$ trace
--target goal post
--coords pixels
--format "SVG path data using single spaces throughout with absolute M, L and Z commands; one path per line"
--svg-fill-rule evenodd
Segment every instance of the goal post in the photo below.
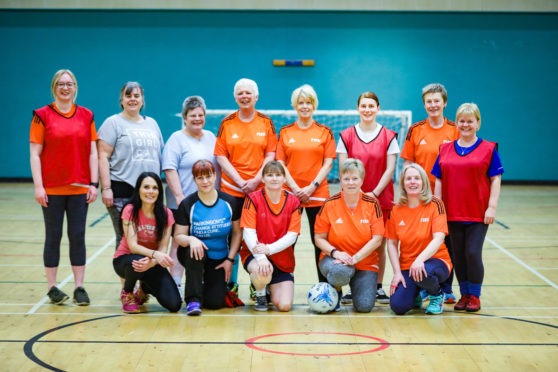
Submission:
M 358 123 L 360 119 L 359 114 L 357 110 L 316 110 L 313 114 L 314 120 L 331 128 L 334 134 L 336 142 L 339 140 L 339 133 L 343 130 Z M 376 117 L 377 122 L 389 129 L 395 131 L 398 135 L 398 139 L 399 147 L 402 149 L 406 134 L 408 129 L 412 123 L 412 113 L 408 110 L 380 110 Z M 259 110 L 257 111 L 268 116 L 273 120 L 278 135 L 283 126 L 293 123 L 297 120 L 297 114 L 295 110 Z M 209 130 L 217 134 L 222 119 L 237 110 L 231 109 L 206 110 L 206 122 L 205 129 Z M 338 181 L 338 160 L 333 162 L 333 167 L 328 176 L 329 181 Z M 403 161 L 398 155 L 393 179 L 397 180 L 402 168 Z

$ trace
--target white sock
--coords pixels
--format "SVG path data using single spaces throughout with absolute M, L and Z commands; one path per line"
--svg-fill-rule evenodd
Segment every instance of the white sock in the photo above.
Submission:
M 266 295 L 266 291 L 264 286 L 264 288 L 260 290 L 255 290 L 256 297 L 257 296 L 264 296 Z
M 175 282 L 178 288 L 181 288 L 181 284 L 182 278 L 181 276 L 174 276 L 173 279 Z

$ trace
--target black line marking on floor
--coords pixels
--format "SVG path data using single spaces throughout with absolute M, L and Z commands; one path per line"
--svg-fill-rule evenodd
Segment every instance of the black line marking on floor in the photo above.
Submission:
M 109 215 L 107 214 L 109 213 L 106 213 L 100 217 L 89 225 L 89 227 L 93 227 L 100 222 Z
M 81 324 L 98 320 L 123 316 L 121 315 L 112 315 L 103 317 L 96 318 L 75 322 L 53 328 L 38 334 L 30 339 L 24 344 L 23 349 L 25 355 L 34 362 L 44 368 L 55 371 L 64 371 L 46 363 L 41 360 L 34 354 L 33 350 L 33 346 L 40 338 L 58 330 L 69 327 L 74 325 Z
M 558 346 L 556 343 L 539 344 L 529 343 L 401 343 L 393 342 L 383 343 L 379 342 L 367 343 L 342 343 L 338 342 L 332 343 L 328 343 L 316 342 L 312 343 L 290 342 L 211 342 L 179 341 L 175 342 L 169 341 L 89 341 L 39 340 L 43 337 L 58 330 L 94 321 L 124 316 L 123 314 L 118 314 L 85 320 L 71 323 L 53 328 L 38 334 L 25 342 L 23 349 L 26 356 L 31 360 L 42 367 L 54 371 L 64 371 L 41 360 L 34 354 L 32 349 L 35 343 L 52 343 L 83 344 L 87 343 L 96 344 L 170 344 L 193 345 L 245 345 L 249 344 L 254 345 L 358 345 L 380 345 L 401 346 L 545 346 Z M 494 317 L 507 320 L 517 321 L 554 328 L 558 330 L 558 325 L 554 325 L 545 323 L 509 317 L 505 317 L 487 314 L 469 314 L 466 316 L 475 316 Z M 8 340 L 8 342 L 17 342 Z
M 42 344 L 54 343 L 73 344 L 132 344 L 143 345 L 147 344 L 166 345 L 244 345 L 248 344 L 253 345 L 311 345 L 330 346 L 334 345 L 343 346 L 372 346 L 376 345 L 405 346 L 540 346 L 544 347 L 551 346 L 558 346 L 558 343 L 512 343 L 508 342 L 488 343 L 446 343 L 424 342 L 331 342 L 255 342 L 233 341 L 110 341 L 88 340 L 39 340 L 35 343 Z M 0 343 L 6 342 L 11 343 L 21 343 L 29 341 L 27 340 L 0 340 Z
M 495 317 L 503 319 L 511 320 L 528 323 L 532 324 L 545 326 L 553 328 L 558 329 L 558 325 L 554 325 L 546 323 L 538 322 L 530 320 L 510 317 L 493 315 L 489 314 L 470 314 L 474 316 Z
M 495 220 L 495 223 L 499 225 L 508 230 L 510 230 L 510 227 L 509 227 L 503 223 L 497 220 Z

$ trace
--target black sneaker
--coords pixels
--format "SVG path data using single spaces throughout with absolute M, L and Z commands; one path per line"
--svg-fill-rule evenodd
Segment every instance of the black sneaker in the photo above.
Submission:
M 263 296 L 257 296 L 255 297 L 254 310 L 259 311 L 267 311 L 268 309 L 268 303 L 265 295 Z
M 55 286 L 51 287 L 47 294 L 50 299 L 51 303 L 59 305 L 69 299 L 69 296 L 63 292 Z
M 345 295 L 341 297 L 341 303 L 347 305 L 352 304 L 352 294 L 350 290 L 349 291 L 346 295 Z
M 376 294 L 376 301 L 381 304 L 389 304 L 390 302 L 389 298 L 384 291 L 383 288 L 378 288 Z
M 90 304 L 90 300 L 88 295 L 84 288 L 80 286 L 81 287 L 77 287 L 74 291 L 73 297 L 73 301 L 76 305 L 81 306 L 87 306 Z

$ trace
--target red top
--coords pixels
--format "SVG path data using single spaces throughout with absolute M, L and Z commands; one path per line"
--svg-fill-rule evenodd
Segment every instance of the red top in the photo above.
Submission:
M 439 163 L 442 174 L 442 198 L 447 209 L 448 221 L 484 222 L 484 216 L 488 205 L 490 194 L 490 179 L 487 174 L 489 168 L 496 143 L 482 140 L 476 148 L 466 155 L 460 155 L 456 152 L 454 142 L 441 145 L 440 150 Z
M 274 205 L 269 200 L 265 193 L 265 189 L 261 189 L 250 194 L 246 197 L 241 218 L 241 227 L 255 229 L 258 237 L 258 242 L 264 244 L 271 244 L 283 237 L 289 231 L 300 233 L 301 214 L 300 203 L 298 199 L 293 194 L 283 191 L 279 203 Z M 281 270 L 287 272 L 294 272 L 295 265 L 294 246 L 289 247 L 269 256 L 270 261 Z M 243 263 L 252 254 L 243 240 L 240 255 Z
M 93 112 L 83 107 L 77 105 L 73 115 L 67 117 L 60 113 L 50 104 L 34 111 L 34 115 L 38 118 L 44 127 L 43 148 L 41 159 L 42 180 L 45 188 L 61 186 L 77 183 L 86 185 L 90 184 L 90 169 L 89 160 L 91 152 L 91 141 L 97 140 L 92 135 L 91 125 L 93 121 Z M 35 142 L 32 137 L 30 142 Z
M 380 180 L 387 167 L 387 151 L 392 140 L 396 140 L 397 134 L 389 129 L 382 127 L 377 137 L 367 143 L 363 141 L 359 138 L 355 127 L 351 126 L 341 132 L 340 137 L 346 147 L 348 158 L 356 158 L 363 162 L 365 170 L 365 176 L 362 188 L 363 192 L 372 192 Z M 391 179 L 378 198 L 382 209 L 389 210 L 393 206 L 394 194 L 393 182 Z

